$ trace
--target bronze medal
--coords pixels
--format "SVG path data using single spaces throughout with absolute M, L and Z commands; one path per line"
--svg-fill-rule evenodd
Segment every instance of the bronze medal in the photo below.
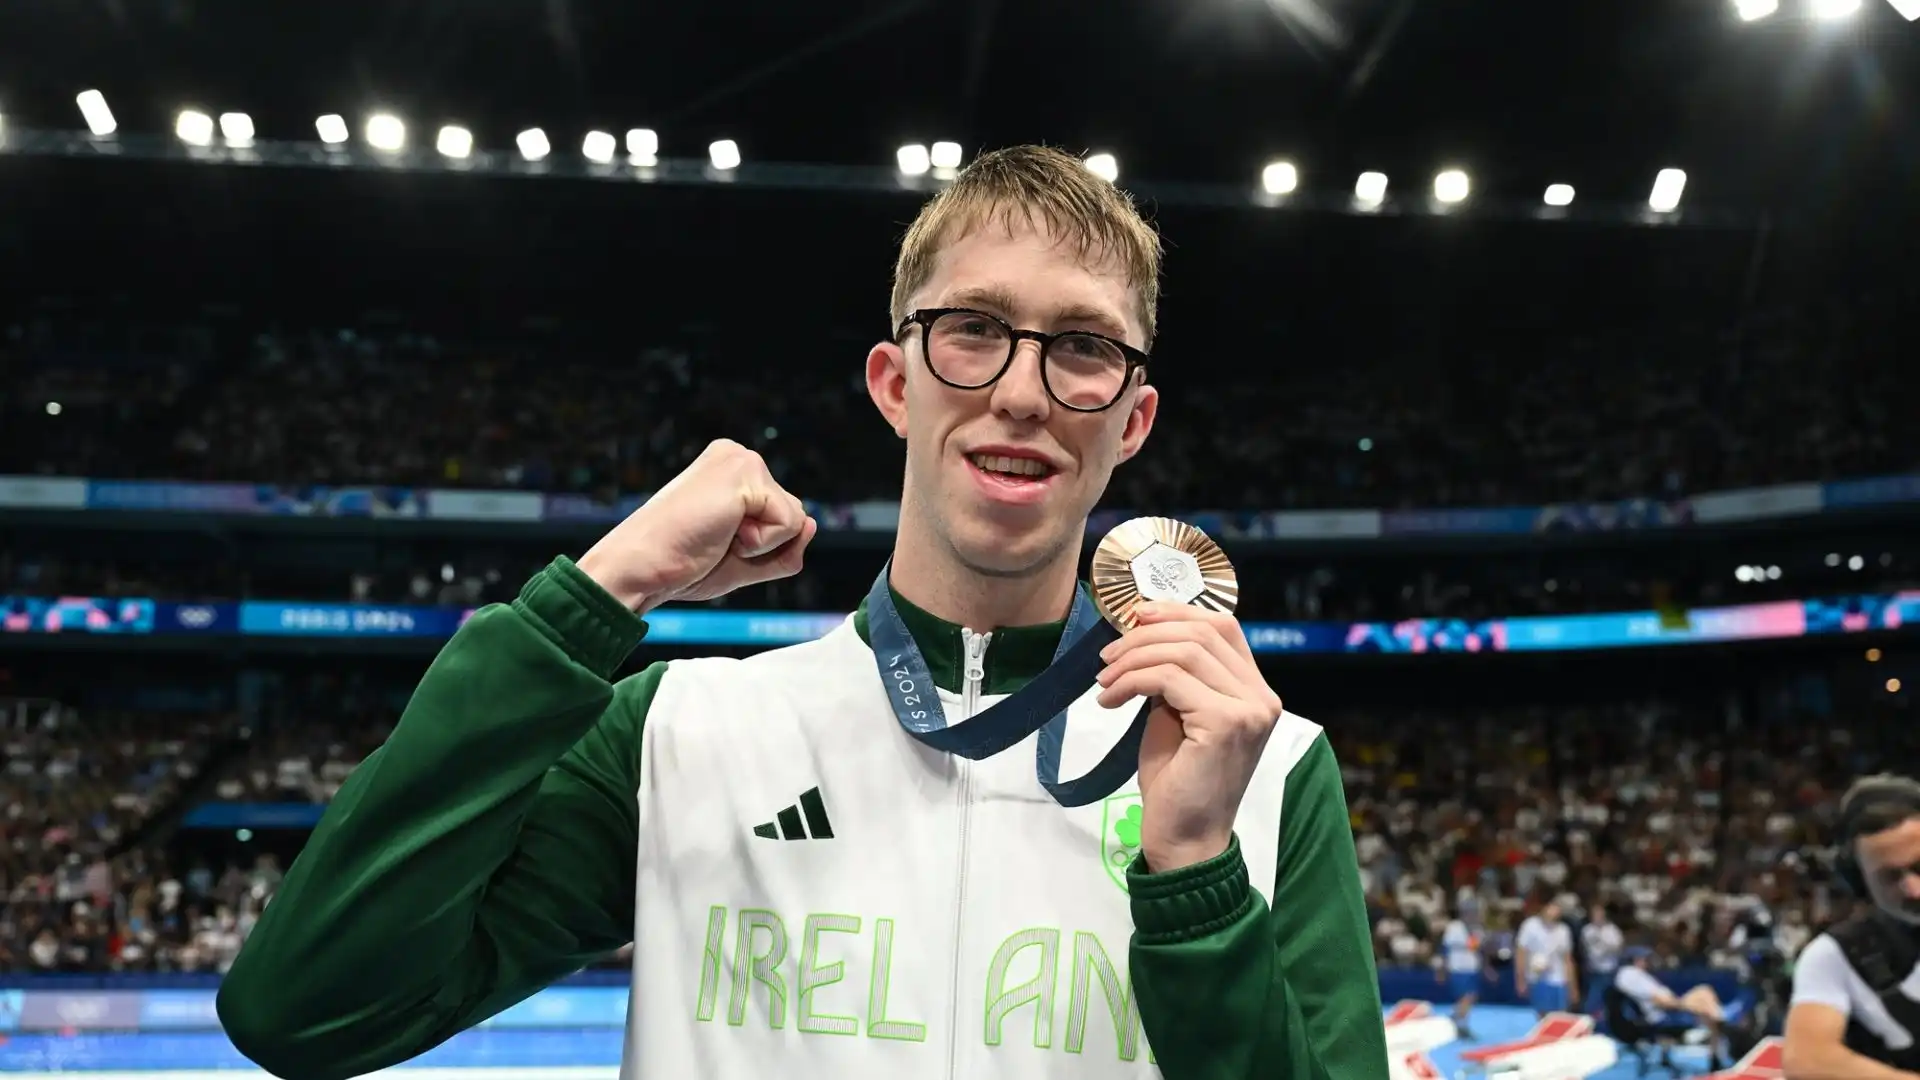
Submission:
M 1093 553 L 1090 578 L 1096 606 L 1108 623 L 1124 633 L 1136 627 L 1135 611 L 1142 601 L 1175 601 L 1231 614 L 1238 603 L 1237 573 L 1221 548 L 1197 527 L 1171 518 L 1143 517 L 1126 521 L 1109 532 Z

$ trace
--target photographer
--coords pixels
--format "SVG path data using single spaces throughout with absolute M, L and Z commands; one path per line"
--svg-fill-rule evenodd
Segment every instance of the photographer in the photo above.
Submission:
M 1920 904 L 1920 784 L 1909 778 L 1881 775 L 1858 780 L 1842 799 L 1835 863 L 1836 877 L 1856 896 L 1871 900 L 1871 908 L 1842 921 L 1812 940 L 1798 957 L 1785 1036 L 1784 1065 L 1788 1080 L 1920 1080 Z

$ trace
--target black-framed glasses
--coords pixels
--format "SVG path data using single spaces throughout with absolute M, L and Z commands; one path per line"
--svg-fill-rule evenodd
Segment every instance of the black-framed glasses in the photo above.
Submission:
M 1101 412 L 1115 405 L 1137 373 L 1149 364 L 1149 354 L 1100 334 L 1084 331 L 1054 333 L 1017 329 L 994 315 L 966 308 L 933 308 L 913 311 L 897 328 L 896 341 L 917 325 L 923 330 L 923 354 L 930 373 L 943 384 L 962 390 L 982 389 L 998 381 L 1011 366 L 1021 340 L 1034 340 L 1040 347 L 1042 381 L 1050 397 L 1064 408 L 1081 412 Z

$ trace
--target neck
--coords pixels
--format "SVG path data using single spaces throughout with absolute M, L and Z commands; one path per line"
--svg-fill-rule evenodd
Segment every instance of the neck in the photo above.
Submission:
M 896 593 L 924 611 L 948 622 L 976 631 L 1053 622 L 1062 619 L 1071 608 L 1077 586 L 1077 564 L 1069 551 L 1028 573 L 1013 577 L 990 574 L 963 566 L 942 541 L 921 534 L 923 530 L 911 527 L 903 514 L 892 558 L 890 582 Z

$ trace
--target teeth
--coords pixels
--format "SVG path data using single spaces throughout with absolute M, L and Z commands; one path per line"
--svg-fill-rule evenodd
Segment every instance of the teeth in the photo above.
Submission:
M 1046 475 L 1049 470 L 1044 463 L 1033 459 L 979 454 L 969 455 L 969 460 L 984 471 L 1038 477 Z

